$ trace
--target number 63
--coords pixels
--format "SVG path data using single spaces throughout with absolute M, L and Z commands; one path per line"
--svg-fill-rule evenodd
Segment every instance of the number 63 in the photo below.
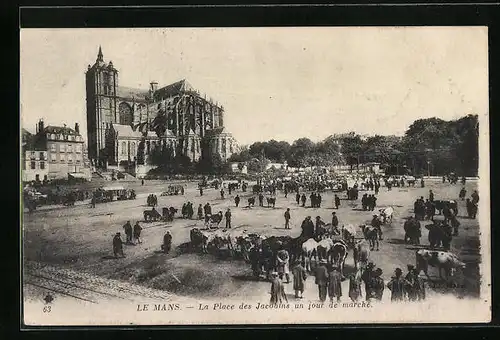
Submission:
M 44 307 L 43 308 L 43 312 L 46 313 L 50 313 L 51 311 L 51 306 L 46 306 Z

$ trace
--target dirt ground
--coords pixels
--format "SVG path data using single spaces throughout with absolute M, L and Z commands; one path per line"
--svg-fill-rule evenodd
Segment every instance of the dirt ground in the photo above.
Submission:
M 93 284 L 98 285 L 119 283 L 142 287 L 146 290 L 159 291 L 192 298 L 211 300 L 219 298 L 232 299 L 244 299 L 250 302 L 269 301 L 269 283 L 252 279 L 250 266 L 241 260 L 185 252 L 182 245 L 189 241 L 189 231 L 194 227 L 203 227 L 202 221 L 177 218 L 171 223 L 158 222 L 142 223 L 142 244 L 124 246 L 125 259 L 114 259 L 112 255 L 112 238 L 116 232 L 121 232 L 124 239 L 123 225 L 128 219 L 132 224 L 143 219 L 142 214 L 146 207 L 146 194 L 157 193 L 159 207 L 173 206 L 180 209 L 185 201 L 192 202 L 196 215 L 197 205 L 210 202 L 214 213 L 231 207 L 234 227 L 269 235 L 299 235 L 301 222 L 307 216 L 320 216 L 329 223 L 333 209 L 333 192 L 323 193 L 322 208 L 302 208 L 297 205 L 293 194 L 285 198 L 283 193 L 278 193 L 276 208 L 256 207 L 249 209 L 246 205 L 248 195 L 238 191 L 222 200 L 218 191 L 208 188 L 201 197 L 196 187 L 197 183 L 188 183 L 185 195 L 160 197 L 159 193 L 167 188 L 169 183 L 162 181 L 147 181 L 145 186 L 136 183 L 118 183 L 137 190 L 138 196 L 136 200 L 99 204 L 93 209 L 85 202 L 72 207 L 55 206 L 42 208 L 30 214 L 23 213 L 23 244 L 25 293 L 28 297 L 39 293 L 34 277 L 53 277 L 58 270 L 94 277 Z M 384 237 L 378 252 L 372 252 L 371 259 L 384 271 L 382 276 L 387 283 L 396 268 L 400 267 L 406 273 L 406 264 L 414 264 L 417 247 L 404 244 L 402 227 L 405 218 L 412 214 L 414 200 L 420 196 L 427 198 L 429 189 L 434 191 L 436 199 L 457 199 L 461 186 L 427 180 L 425 188 L 395 188 L 391 191 L 381 187 L 377 202 L 378 207 L 394 206 L 395 212 L 393 223 L 383 227 Z M 451 251 L 468 265 L 463 271 L 458 270 L 455 277 L 457 288 L 436 287 L 431 281 L 428 294 L 452 294 L 458 298 L 479 296 L 479 221 L 466 218 L 464 201 L 459 201 L 460 235 L 453 238 Z M 353 202 L 343 200 L 337 214 L 341 224 L 360 224 L 370 222 L 371 212 L 361 210 L 360 200 Z M 171 231 L 173 238 L 173 252 L 167 256 L 159 251 L 166 229 Z M 310 277 L 306 282 L 305 299 L 317 300 L 317 290 L 314 286 L 314 278 Z M 292 212 L 292 230 L 284 230 L 283 214 L 288 206 Z M 346 260 L 345 273 L 353 272 L 353 258 L 351 250 Z M 476 182 L 470 180 L 466 185 L 468 198 L 477 186 Z M 348 301 L 348 280 L 343 283 L 343 300 Z M 234 197 L 238 193 L 242 199 L 239 208 L 234 207 Z M 427 246 L 427 230 L 422 228 L 422 244 Z M 130 289 L 128 295 L 142 295 L 141 290 Z M 430 276 L 437 281 L 437 270 L 430 268 Z M 37 272 L 44 265 L 51 269 L 41 274 Z M 390 299 L 390 293 L 386 290 L 383 300 Z M 287 288 L 287 294 L 293 294 L 291 284 Z M 73 291 L 66 283 L 66 291 Z M 48 287 L 41 282 L 38 286 Z

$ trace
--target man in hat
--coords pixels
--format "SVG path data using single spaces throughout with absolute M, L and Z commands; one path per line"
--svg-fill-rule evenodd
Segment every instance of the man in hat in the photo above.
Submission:
M 121 235 L 120 232 L 117 232 L 114 237 L 113 240 L 112 245 L 113 243 L 113 249 L 114 257 L 117 258 L 119 254 L 121 257 L 125 257 L 124 253 L 123 252 L 123 243 L 121 239 Z
M 387 287 L 391 292 L 391 300 L 392 302 L 403 301 L 405 288 L 405 281 L 402 277 L 402 271 L 400 268 L 396 268 L 395 271 L 395 276 L 392 277 L 390 281 L 387 285 Z
M 221 199 L 224 199 L 224 193 L 225 193 L 223 188 L 221 188 L 220 193 Z
M 140 226 L 138 221 L 137 221 L 133 228 L 133 231 L 134 239 L 136 239 L 139 244 L 142 243 L 140 236 L 141 235 L 142 227 Z
M 197 213 L 199 221 L 200 220 L 204 219 L 203 218 L 203 209 L 202 204 L 199 204 Z
M 234 197 L 235 206 L 238 207 L 240 202 L 240 198 L 239 195 L 236 195 L 235 199 Z
M 362 283 L 361 276 L 361 271 L 359 270 L 355 273 L 351 273 L 349 276 L 349 296 L 353 302 L 357 302 L 361 297 L 362 299 L 361 284 Z
M 285 223 L 285 229 L 290 229 L 290 225 L 289 223 L 291 222 L 289 222 L 291 218 L 290 212 L 290 208 L 287 208 L 286 212 L 284 213 Z
M 297 190 L 296 197 L 296 202 L 298 206 L 300 204 L 300 200 L 301 196 L 299 192 Z
M 342 276 L 337 266 L 333 265 L 335 266 L 331 266 L 331 269 L 328 274 L 328 295 L 332 303 L 335 296 L 337 298 L 337 302 L 340 302 L 340 298 L 342 295 L 342 289 L 341 285 L 342 281 Z
M 385 288 L 385 285 L 383 280 L 381 276 L 383 272 L 381 268 L 378 268 L 374 271 L 371 284 L 372 291 L 372 297 L 376 299 L 377 300 L 381 301 L 383 296 L 383 292 Z
M 413 272 L 415 267 L 411 264 L 407 265 L 408 272 L 404 278 L 405 282 L 405 286 L 404 295 L 409 299 L 407 300 L 412 301 L 416 300 L 416 293 L 414 287 L 415 282 L 414 281 L 414 277 Z
M 277 252 L 276 259 L 276 266 L 280 280 L 281 279 L 282 281 L 284 276 L 286 279 L 286 283 L 290 283 L 289 270 L 289 255 L 287 250 L 283 249 L 282 249 Z
M 226 229 L 230 229 L 231 227 L 231 213 L 230 208 L 228 208 L 225 214 L 226 224 Z
M 434 194 L 432 190 L 429 190 L 429 201 L 432 202 L 434 201 Z
M 168 254 L 170 251 L 171 250 L 172 236 L 170 232 L 171 231 L 166 231 L 166 232 L 163 238 L 163 243 L 161 247 L 164 253 Z
M 284 286 L 282 282 L 279 278 L 277 272 L 272 272 L 271 275 L 271 289 L 270 293 L 271 295 L 270 300 L 270 304 L 279 304 L 284 302 L 282 301 L 288 302 L 287 297 L 284 290 Z
M 372 288 L 371 283 L 374 273 L 375 264 L 371 261 L 369 261 L 366 267 L 361 276 L 361 278 L 365 285 L 365 291 L 367 302 L 372 296 Z
M 320 265 L 316 268 L 315 275 L 315 284 L 318 285 L 319 297 L 320 301 L 323 302 L 326 300 L 327 292 L 328 276 L 327 267 L 326 269 L 327 262 L 325 259 L 321 259 L 323 260 L 320 260 Z
M 336 193 L 334 196 L 334 204 L 336 209 L 339 209 L 340 203 L 340 199 L 337 195 Z
M 335 230 L 338 226 L 339 224 L 338 215 L 337 217 L 336 212 L 332 212 L 332 218 L 331 223 L 333 228 L 334 226 Z
M 378 215 L 374 214 L 372 219 L 371 224 L 375 229 L 377 229 L 379 237 L 379 240 L 382 240 L 382 231 L 381 227 L 382 223 L 379 218 Z
M 302 233 L 301 235 L 306 239 L 312 238 L 314 235 L 314 225 L 311 219 L 311 216 L 307 216 L 302 223 L 301 228 L 302 229 Z
M 303 298 L 303 293 L 305 285 L 305 282 L 307 278 L 307 274 L 305 269 L 302 265 L 300 261 L 301 260 L 296 260 L 294 266 L 292 270 L 293 280 L 293 288 L 295 292 L 295 298 Z
M 124 230 L 126 235 L 126 243 L 130 244 L 131 242 L 132 244 L 132 227 L 130 223 L 130 221 L 127 221 L 125 225 L 123 227 Z
M 303 193 L 301 197 L 302 207 L 305 207 L 306 199 L 305 193 L 304 195 Z

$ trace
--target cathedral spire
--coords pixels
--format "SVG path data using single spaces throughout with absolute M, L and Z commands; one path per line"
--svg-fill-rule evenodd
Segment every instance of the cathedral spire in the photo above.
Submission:
M 103 55 L 101 46 L 99 46 L 99 52 L 98 50 L 97 60 L 99 61 L 103 61 Z

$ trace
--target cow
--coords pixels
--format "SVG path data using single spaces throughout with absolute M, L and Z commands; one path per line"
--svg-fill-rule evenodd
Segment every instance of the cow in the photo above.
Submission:
M 370 247 L 369 243 L 366 242 L 366 240 L 361 240 L 357 242 L 356 243 L 354 247 L 353 254 L 354 265 L 356 269 L 364 268 L 368 263 L 369 262 L 370 254 Z M 359 267 L 360 262 L 361 263 L 361 267 Z
M 192 248 L 197 249 L 203 253 L 208 253 L 207 247 L 209 238 L 209 236 L 198 228 L 194 228 L 190 230 L 190 240 Z
M 348 246 L 353 247 L 354 247 L 356 231 L 354 225 L 350 224 L 346 225 L 343 225 L 341 229 L 341 233 L 342 239 L 346 242 Z
M 337 267 L 342 275 L 343 275 L 345 260 L 347 258 L 348 252 L 348 248 L 347 244 L 343 241 L 336 241 L 331 248 L 332 263 Z
M 161 214 L 156 211 L 154 208 L 150 210 L 145 210 L 143 213 L 144 221 L 147 222 L 157 221 L 161 219 L 162 218 Z
M 390 225 L 392 222 L 392 221 L 394 210 L 392 207 L 386 207 L 388 208 L 379 209 L 380 215 L 380 216 L 382 219 L 382 223 L 384 224 L 388 222 Z
M 423 270 L 429 280 L 430 278 L 428 272 L 428 266 L 437 267 L 439 270 L 439 277 L 443 279 L 441 270 L 444 269 L 446 275 L 446 279 L 453 276 L 454 272 L 457 268 L 464 269 L 466 266 L 466 264 L 459 260 L 455 254 L 448 252 L 436 250 L 421 249 L 416 252 L 416 269 L 418 274 Z
M 274 197 L 268 197 L 266 198 L 268 207 L 270 207 L 272 204 L 273 208 L 275 208 L 276 200 L 276 198 Z
M 217 212 L 219 213 L 209 216 L 208 222 L 206 225 L 207 229 L 216 228 L 218 228 L 223 218 L 223 216 L 222 212 Z
M 370 225 L 361 225 L 360 227 L 366 240 L 368 240 L 370 246 L 370 250 L 374 250 L 376 244 L 377 250 L 376 248 L 377 252 L 379 250 L 378 231 L 376 228 Z
M 312 271 L 311 266 L 311 260 L 313 256 L 317 261 L 317 251 L 318 243 L 312 238 L 310 238 L 302 244 L 302 259 L 304 263 L 305 269 L 311 272 Z
M 255 197 L 252 197 L 248 198 L 248 206 L 249 208 L 255 205 Z
M 318 257 L 320 260 L 325 259 L 330 263 L 332 263 L 332 258 L 331 254 L 332 248 L 334 244 L 333 240 L 329 238 L 326 238 L 319 241 L 317 247 L 317 251 Z
M 444 208 L 447 207 L 452 211 L 455 216 L 459 215 L 458 214 L 458 205 L 456 201 L 454 200 L 435 200 L 434 203 L 435 208 L 438 212 L 438 214 L 442 214 Z

